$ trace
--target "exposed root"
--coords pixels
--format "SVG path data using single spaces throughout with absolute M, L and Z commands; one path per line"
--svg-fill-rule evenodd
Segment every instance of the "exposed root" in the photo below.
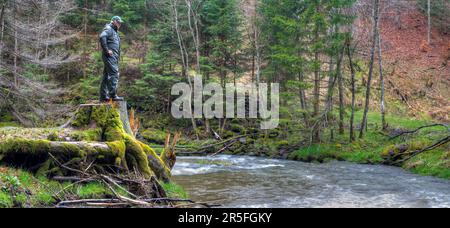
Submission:
M 126 101 L 112 104 L 95 104 L 81 105 L 69 124 L 65 124 L 65 129 L 37 130 L 31 132 L 40 132 L 36 138 L 31 134 L 25 134 L 20 138 L 20 131 L 26 132 L 30 129 L 17 129 L 15 137 L 0 135 L 0 162 L 7 165 L 25 168 L 50 176 L 61 175 L 71 175 L 73 170 L 60 168 L 60 166 L 69 164 L 78 170 L 82 170 L 93 165 L 96 172 L 106 174 L 124 172 L 137 172 L 147 179 L 155 177 L 165 182 L 170 182 L 172 168 L 176 159 L 174 149 L 179 135 L 176 136 L 172 145 L 159 156 L 147 145 L 136 139 L 130 130 L 126 110 Z M 55 164 L 57 160 L 61 164 Z

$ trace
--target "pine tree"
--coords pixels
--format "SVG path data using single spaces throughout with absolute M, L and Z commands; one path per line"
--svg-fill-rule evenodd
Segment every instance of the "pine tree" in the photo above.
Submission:
M 227 76 L 229 72 L 233 72 L 234 68 L 236 65 L 233 59 L 241 48 L 242 38 L 240 27 L 242 24 L 242 19 L 239 11 L 238 10 L 238 1 L 234 0 L 223 1 L 221 0 L 210 0 L 203 3 L 200 17 L 203 26 L 202 27 L 203 51 L 210 60 L 210 67 L 219 74 L 220 80 L 223 87 L 228 80 Z
M 345 40 L 348 34 L 341 31 L 343 27 L 351 24 L 353 18 L 342 13 L 344 9 L 352 6 L 354 0 L 326 1 L 316 0 L 298 1 L 286 1 L 264 0 L 260 9 L 263 18 L 261 27 L 264 32 L 267 67 L 263 71 L 267 80 L 274 79 L 286 87 L 296 86 L 298 90 L 300 105 L 304 112 L 305 125 L 310 127 L 312 131 L 312 139 L 315 143 L 320 141 L 320 129 L 323 124 L 330 116 L 332 105 L 333 92 L 337 76 L 341 76 L 341 64 Z M 325 75 L 328 75 L 328 89 L 325 105 L 322 104 L 321 90 Z M 343 118 L 343 104 L 340 108 L 341 123 Z M 323 68 L 328 65 L 329 72 L 323 72 Z M 312 103 L 312 110 L 308 110 L 308 103 Z M 305 94 L 312 94 L 312 98 L 307 98 Z M 339 83 L 344 83 L 341 77 Z M 344 124 L 340 123 L 342 129 Z M 307 91 L 312 87 L 312 91 Z M 338 67 L 334 66 L 337 62 Z

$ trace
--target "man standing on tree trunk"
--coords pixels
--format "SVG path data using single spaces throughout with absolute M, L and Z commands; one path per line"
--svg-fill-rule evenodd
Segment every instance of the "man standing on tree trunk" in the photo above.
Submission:
M 102 57 L 104 64 L 104 70 L 103 77 L 100 90 L 100 102 L 107 102 L 111 100 L 116 101 L 123 101 L 123 98 L 117 96 L 117 90 L 119 79 L 119 70 L 120 48 L 120 38 L 118 32 L 120 28 L 123 21 L 119 16 L 114 16 L 109 24 L 106 25 L 103 31 L 100 35 L 100 42 L 102 49 Z

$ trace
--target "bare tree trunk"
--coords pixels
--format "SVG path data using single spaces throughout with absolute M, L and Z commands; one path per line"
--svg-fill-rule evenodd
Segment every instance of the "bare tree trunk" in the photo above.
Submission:
M 254 41 L 256 64 L 255 75 L 256 79 L 258 94 L 259 92 L 259 87 L 261 72 L 262 59 L 261 54 L 261 46 L 259 41 L 260 37 L 260 29 L 256 23 L 257 17 L 256 10 L 255 13 L 255 17 L 253 23 L 254 23 L 253 28 L 254 26 Z
M 148 52 L 148 46 L 146 42 L 146 36 L 147 38 L 149 26 L 148 25 L 148 13 L 147 13 L 149 9 L 147 0 L 145 0 L 144 5 L 145 10 L 144 13 L 143 18 L 144 16 L 144 20 L 143 27 L 144 25 L 143 31 L 144 29 L 143 33 L 145 37 L 145 38 L 143 38 L 141 43 L 143 50 L 140 56 L 140 62 L 143 63 L 145 62 L 145 59 Z M 167 64 L 163 64 L 163 71 L 164 73 L 165 65 Z
M 305 126 L 308 126 L 309 123 L 307 111 L 307 103 L 305 95 L 305 92 L 303 88 L 299 87 L 299 92 L 300 104 L 302 109 L 304 113 L 303 112 L 304 123 L 305 121 Z M 302 72 L 300 72 L 298 76 L 299 80 L 299 82 L 303 83 L 304 81 L 304 76 Z
M 43 20 L 43 16 L 41 11 L 39 11 L 39 15 L 38 26 L 40 27 L 44 24 Z M 42 37 L 44 34 L 43 35 L 40 31 L 37 35 L 37 45 L 41 46 L 40 45 L 42 41 L 40 40 L 44 38 Z M 39 59 L 40 57 L 41 49 L 38 47 L 36 47 L 35 52 L 35 59 Z M 41 4 L 41 7 L 43 7 L 43 4 Z M 29 16 L 28 19 L 29 21 Z
M 83 59 L 84 57 L 83 66 L 83 78 L 86 78 L 87 76 L 87 47 L 88 43 L 87 30 L 87 25 L 88 21 L 87 14 L 88 4 L 88 0 L 84 0 L 84 20 L 83 18 L 84 24 L 84 36 L 83 55 Z
M 344 133 L 344 117 L 345 113 L 344 100 L 344 88 L 343 81 L 342 68 L 342 64 L 344 49 L 339 53 L 339 57 L 336 70 L 338 83 L 339 103 L 339 134 L 343 135 Z
M 3 55 L 2 48 L 3 50 L 4 33 L 5 22 L 4 19 L 5 8 L 6 2 L 4 2 L 2 6 L 2 8 L 0 14 L 0 23 L 1 27 L 0 42 L 0 68 L 3 60 Z
M 253 45 L 252 56 L 252 60 L 251 75 L 252 82 L 255 82 L 255 73 L 256 69 L 255 71 L 256 65 L 256 50 L 255 50 L 256 48 L 254 44 Z
M 195 12 L 192 6 L 192 0 L 185 0 L 188 11 L 188 21 L 189 27 L 194 44 L 196 53 L 196 67 L 197 75 L 202 75 L 201 68 L 200 60 L 201 58 L 200 47 L 201 43 L 200 38 L 199 23 L 198 19 L 199 20 L 197 12 Z M 205 133 L 208 134 L 211 132 L 210 129 L 210 125 L 209 120 L 205 118 Z M 192 25 L 192 19 L 193 20 L 193 24 L 195 25 Z
M 18 50 L 18 45 L 17 30 L 18 29 L 14 28 L 14 61 L 13 59 L 14 65 L 13 71 L 14 81 L 14 85 L 17 89 L 19 87 L 18 83 L 17 68 L 17 64 L 18 58 L 17 60 Z M 13 19 L 15 26 L 16 24 L 16 18 L 17 10 L 16 1 L 14 1 L 13 10 Z
M 355 70 L 353 64 L 352 56 L 351 51 L 351 45 L 350 41 L 347 41 L 347 53 L 349 61 L 349 64 L 351 72 L 351 83 L 352 101 L 351 108 L 350 127 L 350 142 L 351 142 L 355 141 L 354 122 L 355 111 L 356 91 L 355 72 Z
M 378 34 L 378 30 L 379 8 L 379 0 L 373 0 L 373 30 L 372 45 L 370 55 L 370 59 L 369 74 L 367 84 L 366 94 L 365 101 L 365 107 L 363 117 L 361 124 L 360 134 L 359 136 L 360 138 L 364 138 L 364 134 L 366 129 L 367 129 L 367 121 L 368 121 L 367 117 L 369 109 L 370 103 L 371 84 L 373 75 L 374 67 L 375 48 L 376 46 Z
M 252 63 L 251 72 L 252 82 L 255 82 L 256 78 L 257 56 L 257 50 L 258 34 L 257 15 L 257 10 L 254 10 L 252 16 L 250 20 L 250 28 L 248 34 L 250 42 L 251 40 L 252 50 Z M 255 0 L 255 9 L 257 3 Z
M 183 40 L 179 24 L 178 11 L 177 6 L 178 8 L 178 0 L 172 0 L 172 7 L 174 15 L 174 22 L 175 26 L 174 26 L 176 31 L 180 52 L 183 65 L 183 70 L 188 82 L 192 92 L 194 87 L 193 88 L 192 82 L 189 75 L 188 76 L 189 68 L 189 57 L 185 46 Z M 197 140 L 199 140 L 199 136 L 197 131 L 197 127 L 196 123 L 192 110 L 191 111 L 191 121 L 193 129 L 196 135 Z
M 198 25 L 198 21 L 197 14 L 193 11 L 192 6 L 192 0 L 185 0 L 188 11 L 188 21 L 190 32 L 192 36 L 194 42 L 196 53 L 196 68 L 197 74 L 201 74 L 200 63 L 200 42 Z M 192 25 L 192 18 L 194 21 L 195 31 Z
M 431 44 L 431 0 L 428 0 L 427 6 L 428 22 L 428 44 Z
M 320 109 L 320 70 L 321 69 L 317 68 L 314 71 L 314 95 L 313 114 L 315 120 L 318 121 Z M 313 132 L 313 142 L 317 143 L 320 142 L 320 127 L 318 123 L 312 130 Z M 316 51 L 314 55 L 314 59 L 315 63 L 320 61 L 318 51 Z M 314 41 L 317 41 L 319 37 L 318 31 L 316 31 Z
M 334 141 L 334 122 L 330 124 L 329 122 L 331 118 L 334 121 L 332 110 L 333 111 L 334 106 L 333 101 L 333 97 L 335 86 L 337 79 L 334 70 L 334 64 L 333 59 L 334 61 L 334 56 L 330 54 L 329 74 L 328 87 L 326 105 L 325 114 L 324 114 L 326 118 L 326 123 L 330 129 L 330 142 Z
M 386 130 L 388 126 L 386 120 L 385 115 L 386 111 L 385 102 L 385 86 L 383 70 L 382 59 L 382 45 L 381 47 L 382 40 L 380 32 L 380 30 L 379 29 L 378 36 L 378 59 L 379 65 L 380 85 L 381 92 L 380 99 L 380 105 L 382 124 L 382 130 Z
M 49 54 L 49 46 L 47 42 L 45 49 L 45 59 L 47 59 Z M 51 34 L 53 30 L 53 28 L 49 30 L 47 34 L 47 40 L 50 40 Z M 44 66 L 44 74 L 47 74 L 47 66 Z M 43 83 L 45 79 L 43 77 L 42 81 L 43 79 Z M 46 24 L 48 19 L 44 19 L 46 20 Z

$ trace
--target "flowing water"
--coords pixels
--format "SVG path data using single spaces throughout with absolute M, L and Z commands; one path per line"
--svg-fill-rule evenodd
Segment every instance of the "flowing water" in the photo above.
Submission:
M 253 157 L 220 155 L 215 157 L 179 157 L 173 172 L 176 182 L 185 188 L 193 200 L 220 204 L 224 207 L 245 207 L 256 208 L 279 207 L 287 208 L 310 207 L 450 207 L 450 180 L 415 175 L 396 167 L 382 166 L 362 165 L 345 162 L 332 162 L 324 164 L 315 164 Z

